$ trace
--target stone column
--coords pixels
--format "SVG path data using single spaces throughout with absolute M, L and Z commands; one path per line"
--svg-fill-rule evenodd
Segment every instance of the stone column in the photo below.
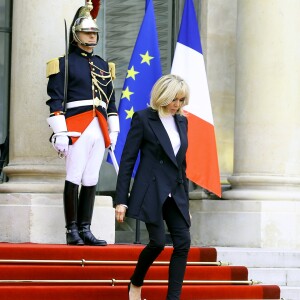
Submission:
M 62 191 L 64 174 L 64 161 L 57 158 L 48 139 L 52 133 L 45 121 L 49 114 L 49 110 L 45 103 L 47 99 L 46 87 L 47 83 L 46 74 L 46 62 L 65 53 L 64 17 L 69 25 L 70 25 L 78 7 L 84 3 L 80 0 L 73 1 L 67 4 L 59 0 L 43 2 L 36 0 L 30 1 L 20 0 L 14 3 L 13 10 L 12 53 L 11 78 L 10 119 L 10 141 L 9 164 L 4 170 L 9 179 L 8 183 L 0 185 L 0 192 L 55 192 Z
M 64 242 L 64 219 L 62 205 L 62 195 L 65 173 L 64 161 L 59 159 L 48 140 L 52 132 L 48 127 L 46 119 L 49 115 L 49 110 L 45 103 L 48 98 L 46 91 L 47 82 L 46 75 L 46 61 L 65 54 L 65 37 L 64 18 L 69 27 L 78 8 L 85 4 L 83 0 L 62 1 L 58 0 L 46 1 L 30 0 L 32 1 L 20 0 L 14 2 L 13 9 L 12 53 L 11 78 L 10 119 L 10 140 L 9 163 L 4 171 L 10 180 L 6 183 L 0 184 L 0 223 L 2 230 L 0 236 L 0 241 L 21 242 Z M 99 233 L 110 242 L 114 242 L 114 213 L 111 199 L 97 197 L 94 213 L 95 225 L 100 220 L 103 224 L 97 227 L 95 234 Z M 101 210 L 97 209 L 102 204 L 108 207 Z
M 297 37 L 300 26 L 300 2 L 296 0 L 270 0 L 266 1 L 252 0 L 238 1 L 236 90 L 235 133 L 234 162 L 234 173 L 229 179 L 233 190 L 224 193 L 223 197 L 227 199 L 264 200 L 300 200 L 300 120 L 299 116 L 300 106 L 299 98 L 300 94 L 300 41 Z

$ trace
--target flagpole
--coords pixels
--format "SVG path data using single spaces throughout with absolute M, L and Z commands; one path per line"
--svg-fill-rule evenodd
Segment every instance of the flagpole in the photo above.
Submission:
M 134 244 L 141 244 L 140 237 L 140 220 L 136 220 L 136 226 L 135 235 L 135 239 Z

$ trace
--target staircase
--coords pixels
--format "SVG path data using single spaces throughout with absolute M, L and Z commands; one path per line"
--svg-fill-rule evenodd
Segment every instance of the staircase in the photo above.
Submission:
M 131 244 L 109 245 L 105 247 L 96 247 L 38 244 L 20 244 L 0 243 L 0 299 L 43 300 L 53 299 L 57 300 L 64 299 L 81 300 L 85 299 L 118 300 L 128 299 L 127 286 L 139 254 L 144 246 Z M 258 284 L 248 279 L 248 269 L 244 266 L 223 264 L 217 261 L 217 249 L 210 247 L 192 247 L 189 254 L 188 262 L 181 300 L 220 299 L 280 299 L 280 287 L 271 283 L 267 285 Z M 167 289 L 168 263 L 173 247 L 166 247 L 148 273 L 142 291 L 142 299 L 153 300 L 162 300 L 166 298 Z
M 266 249 L 258 248 L 239 248 L 221 247 L 217 248 L 218 258 L 220 260 L 230 261 L 234 265 L 247 265 L 248 269 L 249 277 L 260 281 L 266 284 L 275 284 L 281 287 L 281 297 L 287 300 L 300 300 L 300 251 Z

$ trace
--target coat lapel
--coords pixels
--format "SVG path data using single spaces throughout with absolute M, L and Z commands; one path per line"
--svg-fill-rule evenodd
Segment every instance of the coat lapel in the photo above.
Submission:
M 172 145 L 168 135 L 162 123 L 159 118 L 158 113 L 155 111 L 151 110 L 150 112 L 149 119 L 149 123 L 153 131 L 160 143 L 165 152 L 176 166 L 178 166 L 177 163 L 176 157 L 175 157 Z
M 176 156 L 176 158 L 178 165 L 181 165 L 182 161 L 184 160 L 187 148 L 187 138 L 185 122 L 184 122 L 183 118 L 177 115 L 175 115 L 175 120 L 178 130 L 180 136 L 181 144 L 181 145 L 178 152 Z

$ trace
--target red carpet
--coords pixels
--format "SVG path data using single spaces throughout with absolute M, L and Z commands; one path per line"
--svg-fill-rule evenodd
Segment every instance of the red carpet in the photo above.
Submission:
M 0 294 L 1 300 L 9 300 L 16 299 L 23 300 L 27 299 L 34 300 L 54 300 L 58 299 L 77 300 L 87 299 L 110 300 L 128 300 L 127 287 L 122 286 L 118 287 L 84 286 L 57 286 L 53 287 L 43 286 L 26 286 L 19 286 L 15 287 L 0 287 Z M 182 293 L 181 300 L 218 299 L 279 299 L 279 287 L 275 286 L 236 286 L 232 287 L 228 286 L 198 286 L 184 286 Z M 165 300 L 167 289 L 165 286 L 143 286 L 142 299 L 153 300 Z
M 132 244 L 128 245 L 109 245 L 105 247 L 74 246 L 41 244 L 32 244 L 30 243 L 20 244 L 0 243 L 0 259 L 54 259 L 58 260 L 62 259 L 77 260 L 75 259 L 98 260 L 137 260 L 139 253 L 144 246 Z M 189 253 L 189 261 L 196 261 L 209 262 L 216 261 L 217 257 L 217 253 L 215 248 L 204 248 L 192 247 Z M 163 261 L 169 260 L 172 251 L 172 247 L 166 247 L 162 254 L 158 258 L 158 260 Z
M 29 244 L 20 244 L 0 243 L 0 259 L 31 260 L 72 260 L 73 264 L 58 262 L 38 262 L 31 264 L 23 262 L 13 263 L 0 262 L 0 299 L 42 300 L 63 299 L 81 300 L 86 299 L 91 300 L 95 299 L 108 300 L 127 300 L 127 284 L 135 265 L 107 264 L 104 261 L 135 261 L 144 246 L 138 245 L 109 245 L 105 247 Z M 248 269 L 243 266 L 224 266 L 210 265 L 209 262 L 216 262 L 217 257 L 216 248 L 206 248 L 192 247 L 189 254 L 189 261 L 206 263 L 202 265 L 188 265 L 184 280 L 193 280 L 206 281 L 205 284 L 200 282 L 196 283 L 184 283 L 181 300 L 216 299 L 280 299 L 280 290 L 278 286 L 272 285 L 249 285 L 244 282 L 248 280 Z M 166 283 L 145 283 L 142 292 L 142 299 L 153 300 L 162 300 L 166 298 L 167 288 Z M 152 265 L 145 280 L 168 280 L 168 265 Z M 162 261 L 168 261 L 172 251 L 172 247 L 167 247 L 157 260 Z M 82 259 L 86 261 L 103 261 L 101 264 L 87 264 L 83 267 L 79 264 Z M 98 282 L 57 282 L 60 280 L 100 281 Z M 51 280 L 56 282 L 41 282 L 44 280 Z M 213 281 L 228 281 L 226 282 L 211 282 Z
M 36 280 L 40 279 L 43 280 L 49 279 L 50 280 L 61 280 L 65 279 L 76 280 L 101 280 L 113 278 L 119 280 L 129 279 L 134 270 L 134 266 L 88 266 L 84 267 L 76 266 L 39 266 L 35 265 L 31 266 L 23 265 L 0 265 L 1 280 L 23 280 L 27 279 Z M 186 280 L 248 280 L 247 271 L 246 267 L 234 267 L 224 266 L 220 267 L 208 266 L 193 266 L 187 268 L 185 279 Z M 147 275 L 146 279 L 151 280 L 163 280 L 168 278 L 168 270 L 166 266 L 152 266 Z

